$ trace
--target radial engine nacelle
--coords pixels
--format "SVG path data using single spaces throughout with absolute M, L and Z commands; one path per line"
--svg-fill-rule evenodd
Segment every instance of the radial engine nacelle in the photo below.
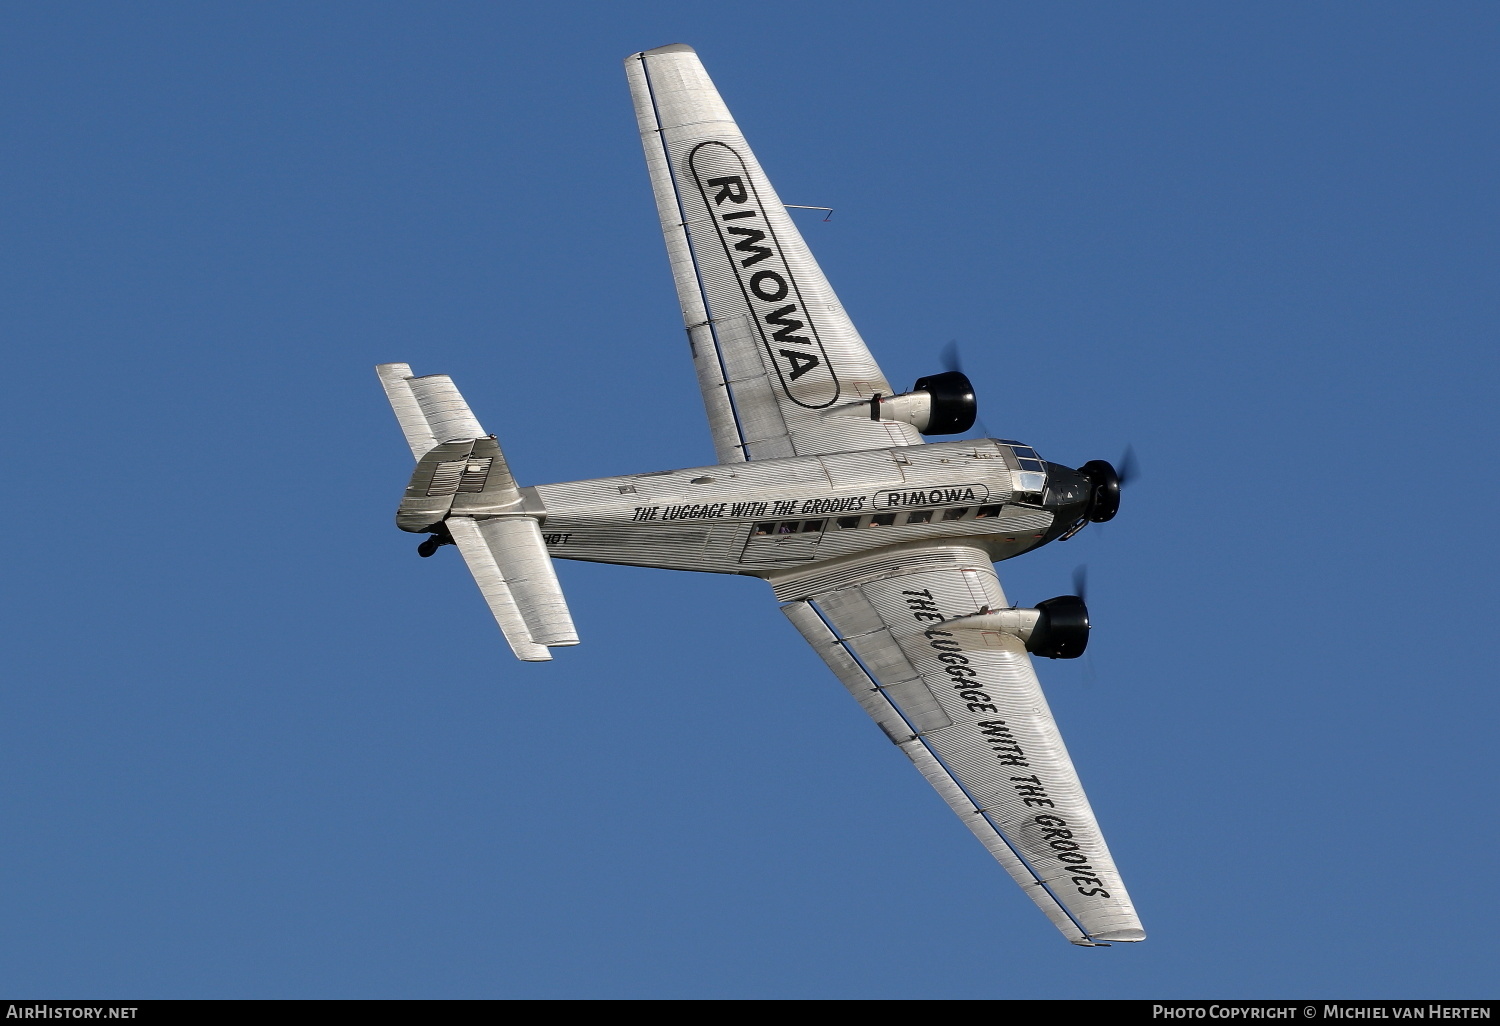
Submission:
M 935 435 L 963 433 L 974 425 L 977 415 L 977 403 L 970 380 L 960 371 L 949 371 L 917 379 L 911 392 L 892 396 L 875 395 L 870 401 L 870 419 L 877 421 L 897 421 L 910 424 L 923 434 Z
M 982 634 L 989 633 L 1007 634 L 1023 642 L 1029 652 L 1051 658 L 1076 658 L 1083 653 L 1087 645 L 1091 625 L 1083 598 L 1066 595 L 1039 602 L 1036 608 L 1013 608 L 983 611 L 944 622 L 938 626 L 951 631 Z

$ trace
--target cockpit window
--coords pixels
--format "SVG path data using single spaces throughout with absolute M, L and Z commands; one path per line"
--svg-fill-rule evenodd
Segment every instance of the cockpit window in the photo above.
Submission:
M 1032 447 L 1017 443 L 1011 445 L 1011 449 L 1017 460 L 1019 467 L 1022 471 L 1045 473 L 1046 467 L 1044 462 Z
M 1046 484 L 1046 474 L 1042 472 L 1021 471 L 1014 475 L 1015 482 L 1014 501 L 1032 504 L 1040 504 L 1042 495 Z
M 1016 459 L 1018 470 L 1013 479 L 1013 500 L 1020 503 L 1031 504 L 1041 504 L 1047 480 L 1047 470 L 1046 465 L 1034 448 L 1020 443 L 1011 443 L 1010 448 Z

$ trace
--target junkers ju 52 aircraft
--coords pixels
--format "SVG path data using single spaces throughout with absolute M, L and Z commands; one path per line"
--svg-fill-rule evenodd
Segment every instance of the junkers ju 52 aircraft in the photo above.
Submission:
M 782 610 L 865 710 L 1062 933 L 1075 944 L 1093 946 L 1145 937 L 1039 685 L 1030 654 L 1066 659 L 1084 651 L 1090 624 L 1081 598 L 1063 595 L 1028 609 L 1009 605 L 992 566 L 1116 515 L 1120 476 L 1103 460 L 1075 469 L 1045 461 L 1029 446 L 1004 438 L 924 443 L 923 435 L 964 434 L 976 421 L 974 390 L 958 370 L 924 377 L 902 394 L 890 386 L 843 309 L 691 47 L 672 45 L 631 55 L 625 63 L 665 240 L 718 461 L 717 465 L 527 487 L 518 487 L 493 436 L 486 434 L 447 375 L 414 376 L 406 364 L 383 364 L 377 370 L 417 464 L 397 513 L 398 527 L 430 536 L 418 548 L 425 557 L 450 542 L 460 551 L 517 658 L 536 662 L 579 640 L 553 568 L 553 558 L 757 576 L 769 582 Z

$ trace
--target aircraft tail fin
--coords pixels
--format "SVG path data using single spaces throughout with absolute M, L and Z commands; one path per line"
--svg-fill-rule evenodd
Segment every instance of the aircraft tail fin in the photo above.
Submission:
M 527 512 L 518 486 L 494 437 L 486 434 L 448 375 L 413 377 L 407 364 L 385 364 L 376 368 L 406 440 L 418 462 L 397 513 L 397 525 L 405 531 L 435 535 L 418 550 L 427 556 L 449 540 L 458 548 L 515 655 L 526 662 L 550 660 L 549 647 L 576 645 L 579 640 L 534 514 Z

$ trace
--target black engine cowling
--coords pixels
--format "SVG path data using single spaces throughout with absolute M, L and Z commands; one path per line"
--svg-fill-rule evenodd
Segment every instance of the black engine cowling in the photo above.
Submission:
M 1026 647 L 1031 653 L 1052 658 L 1075 658 L 1083 654 L 1088 642 L 1090 623 L 1086 606 L 1082 598 L 1072 595 L 1065 595 L 1039 602 L 1035 607 L 1040 615 L 1026 642 Z
M 1112 464 L 1106 461 L 1094 460 L 1077 469 L 1092 485 L 1089 505 L 1085 515 L 1087 520 L 1097 523 L 1105 522 L 1113 518 L 1120 508 L 1121 477 Z
M 977 417 L 977 402 L 972 385 L 966 375 L 959 371 L 948 371 L 918 379 L 913 386 L 913 391 L 926 391 L 931 397 L 931 409 L 927 426 L 921 432 L 928 435 L 964 433 L 973 426 Z

